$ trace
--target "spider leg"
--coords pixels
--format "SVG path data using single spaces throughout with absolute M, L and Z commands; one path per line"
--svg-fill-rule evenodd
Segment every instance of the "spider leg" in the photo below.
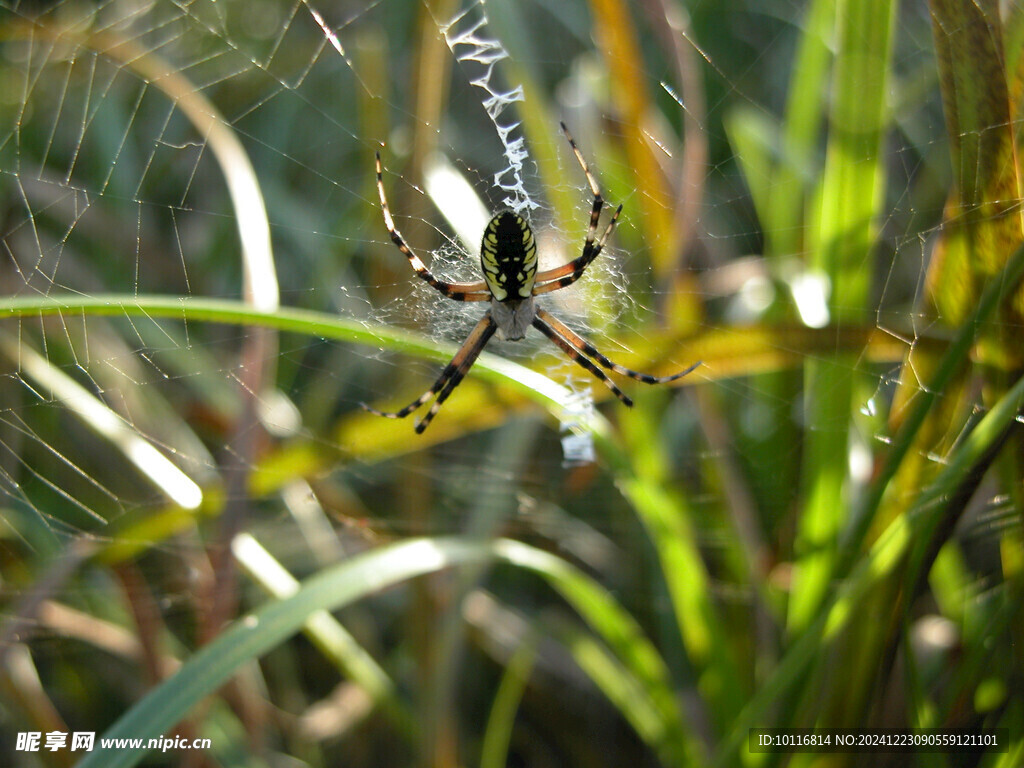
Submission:
M 586 269 L 602 251 L 606 241 L 616 224 L 623 207 L 619 205 L 602 235 L 589 252 L 585 243 L 583 255 L 562 266 L 541 272 L 537 275 L 533 295 L 538 295 L 563 288 L 577 281 L 584 273 Z
M 589 226 L 584 248 L 584 255 L 592 248 L 600 215 L 604 202 L 596 179 L 591 172 L 581 152 L 578 148 L 572 136 L 568 130 L 564 122 L 559 122 L 563 132 L 568 140 L 573 152 L 587 179 L 594 198 L 592 208 Z
M 427 402 L 436 394 L 437 398 L 425 416 L 415 427 L 416 433 L 422 433 L 436 414 L 445 400 L 458 385 L 472 366 L 488 341 L 495 332 L 497 327 L 488 312 L 478 323 L 435 382 L 424 394 L 401 409 L 395 412 L 380 411 L 364 403 L 360 403 L 361 407 L 370 412 L 380 416 L 396 419 L 405 417 Z
M 492 298 L 485 282 L 463 283 L 441 281 L 434 276 L 419 257 L 411 250 L 396 227 L 387 202 L 383 181 L 380 153 L 376 152 L 376 182 L 384 220 L 392 241 L 407 258 L 417 275 L 448 298 L 459 301 L 486 301 Z
M 560 336 L 577 351 L 596 360 L 605 368 L 620 374 L 648 384 L 656 384 L 669 382 L 683 377 L 701 365 L 700 360 L 682 371 L 672 375 L 663 377 L 657 377 L 631 370 L 612 361 L 601 353 L 590 343 L 577 334 L 562 322 L 543 309 L 537 308 L 537 320 L 550 326 L 554 332 Z
M 590 169 L 563 121 L 561 127 L 570 144 L 571 148 L 585 175 L 593 195 L 593 201 L 589 226 L 581 255 L 571 262 L 563 266 L 542 272 L 536 276 L 537 286 L 534 291 L 534 295 L 560 289 L 577 281 L 590 263 L 599 255 L 616 224 L 622 209 L 620 204 L 600 238 L 595 242 L 600 215 L 603 208 L 604 202 L 596 179 Z
M 563 338 L 549 325 L 541 318 L 539 313 L 532 321 L 532 325 L 559 347 L 571 360 L 587 370 L 604 383 L 623 404 L 630 408 L 633 404 L 632 400 L 622 392 L 614 382 L 599 368 L 589 359 L 578 352 L 570 342 Z
M 415 430 L 419 435 L 423 432 L 440 409 L 443 403 L 461 382 L 470 369 L 489 340 L 498 328 L 488 316 L 483 319 L 491 321 L 484 329 L 480 338 L 467 353 L 464 360 L 457 368 L 446 385 L 442 388 L 433 404 L 421 421 L 416 424 Z

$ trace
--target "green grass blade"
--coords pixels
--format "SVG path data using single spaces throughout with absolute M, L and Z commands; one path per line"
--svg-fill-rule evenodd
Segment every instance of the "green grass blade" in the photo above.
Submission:
M 195 653 L 176 674 L 154 689 L 119 719 L 102 737 L 108 739 L 146 739 L 159 737 L 189 713 L 194 705 L 226 682 L 240 665 L 259 657 L 294 634 L 317 611 L 338 608 L 411 578 L 462 563 L 487 560 L 492 555 L 488 545 L 451 539 L 443 540 L 414 539 L 357 556 L 311 578 L 292 597 L 270 603 L 237 621 L 215 640 Z M 101 749 L 98 745 L 80 764 L 80 768 L 99 766 L 118 768 L 135 765 L 148 752 L 146 748 Z
M 633 617 L 621 607 L 604 588 L 567 562 L 548 553 L 511 540 L 501 540 L 496 546 L 501 557 L 514 565 L 530 570 L 541 576 L 578 612 L 606 646 L 612 651 L 616 660 L 639 684 L 635 691 L 643 693 L 643 706 L 658 714 L 658 727 L 650 732 L 658 737 L 650 745 L 657 753 L 675 755 L 672 764 L 699 764 L 703 758 L 701 745 L 688 728 L 678 704 L 664 660 Z M 632 721 L 630 713 L 623 713 Z
M 856 523 L 843 543 L 843 559 L 846 564 L 852 563 L 859 552 L 861 545 L 877 513 L 890 482 L 896 474 L 914 443 L 915 436 L 927 417 L 937 397 L 946 391 L 954 376 L 969 361 L 970 349 L 976 340 L 979 329 L 985 326 L 1007 295 L 1019 285 L 1024 277 L 1024 245 L 1013 253 L 1002 272 L 989 281 L 976 305 L 973 313 L 957 330 L 948 349 L 939 362 L 935 374 L 915 397 L 915 403 L 892 439 L 889 450 L 866 495 L 865 500 L 856 518 Z M 846 568 L 841 566 L 840 573 Z
M 722 727 L 738 713 L 745 694 L 717 606 L 712 598 L 711 579 L 701 553 L 691 511 L 682 495 L 670 490 L 666 459 L 659 437 L 660 424 L 656 410 L 639 400 L 634 408 L 620 416 L 623 441 L 598 440 L 598 447 L 614 472 L 617 486 L 644 527 L 658 558 L 658 566 L 672 607 L 671 616 L 696 678 L 708 714 Z
M 817 241 L 809 264 L 828 276 L 831 288 L 830 313 L 836 323 L 861 322 L 869 299 L 870 257 L 876 239 L 884 176 L 880 145 L 887 122 L 886 100 L 894 5 L 890 0 L 848 0 L 837 4 L 838 49 L 833 78 L 834 100 L 829 122 L 829 138 L 819 214 Z M 805 627 L 827 593 L 835 564 L 837 538 L 844 522 L 842 511 L 848 508 L 848 446 L 851 406 L 855 382 L 856 355 L 844 355 L 821 361 L 809 361 L 805 374 L 808 431 L 804 467 L 804 509 L 798 525 L 793 585 L 787 622 L 792 631 Z
M 955 184 L 944 235 L 937 247 L 929 271 L 929 298 L 946 322 L 954 326 L 969 315 L 983 280 L 997 271 L 1021 239 L 1020 184 L 1015 156 L 1015 119 L 1007 76 L 1002 23 L 999 4 L 993 0 L 931 0 L 930 5 L 939 66 L 939 74 Z M 1016 294 L 1013 304 L 1019 313 L 1024 306 L 1023 293 Z
M 832 55 L 830 46 L 837 8 L 834 0 L 814 0 L 807 11 L 791 78 L 782 133 L 781 155 L 773 190 L 766 207 L 768 212 L 764 222 L 770 255 L 786 255 L 802 252 L 808 179 L 812 177 L 822 123 L 827 104 L 825 87 Z
M 602 644 L 592 635 L 578 629 L 565 629 L 557 635 L 566 646 L 577 664 L 614 705 L 644 741 L 656 749 L 663 764 L 667 766 L 686 765 L 692 764 L 694 757 L 681 748 L 685 746 L 668 738 L 667 723 L 641 680 L 634 675 Z
M 266 327 L 323 338 L 355 343 L 445 362 L 455 354 L 457 347 L 428 336 L 409 332 L 397 327 L 373 325 L 324 313 L 294 308 L 280 308 L 270 312 L 260 310 L 243 303 L 229 300 L 151 295 L 127 296 L 114 294 L 87 296 L 69 295 L 56 298 L 35 296 L 0 299 L 0 319 L 72 314 L 176 319 L 185 322 L 208 322 Z M 485 352 L 478 358 L 471 375 L 509 386 L 521 394 L 544 404 L 557 418 L 561 418 L 571 395 L 567 389 L 541 374 L 496 355 Z M 607 423 L 596 415 L 589 427 L 598 431 L 607 431 Z
M 531 638 L 519 646 L 507 665 L 493 703 L 484 736 L 481 751 L 480 768 L 505 768 L 508 763 L 508 751 L 516 715 L 532 669 L 536 655 L 536 641 Z
M 195 704 L 225 683 L 240 665 L 261 656 L 297 632 L 316 611 L 336 609 L 417 576 L 452 567 L 498 560 L 538 573 L 574 607 L 639 685 L 657 718 L 657 727 L 651 730 L 657 741 L 650 746 L 660 753 L 688 755 L 698 748 L 686 730 L 669 682 L 664 662 L 636 623 L 601 586 L 562 559 L 509 539 L 485 542 L 457 538 L 411 539 L 364 553 L 324 571 L 307 580 L 292 596 L 266 605 L 239 620 L 211 643 L 195 653 L 173 676 L 154 689 L 124 715 L 100 738 L 107 739 L 156 739 L 187 715 Z M 126 768 L 136 764 L 149 750 L 144 747 L 103 750 L 98 747 L 80 763 L 80 767 Z
M 377 703 L 381 703 L 408 735 L 415 732 L 413 715 L 404 708 L 396 693 L 394 684 L 385 671 L 336 618 L 325 610 L 319 610 L 309 616 L 302 629 L 324 655 L 358 685 Z M 248 533 L 241 533 L 232 541 L 232 552 L 245 573 L 271 596 L 281 600 L 293 594 L 299 589 L 299 583 L 276 558 Z
M 770 678 L 751 698 L 716 758 L 715 765 L 728 765 L 745 742 L 747 730 L 763 722 L 770 707 L 788 696 L 805 677 L 806 670 L 821 657 L 828 645 L 856 618 L 861 616 L 858 609 L 868 594 L 883 580 L 892 577 L 921 537 L 925 536 L 945 510 L 944 500 L 949 499 L 1015 420 L 1024 402 L 1024 378 L 1021 378 L 1007 394 L 991 409 L 954 453 L 930 486 L 923 492 L 909 512 L 896 518 L 883 532 L 826 604 L 816 614 L 789 648 Z

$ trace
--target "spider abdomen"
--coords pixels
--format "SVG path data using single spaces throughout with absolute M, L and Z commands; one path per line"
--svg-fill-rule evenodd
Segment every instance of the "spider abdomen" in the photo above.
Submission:
M 532 296 L 537 268 L 537 254 L 535 240 L 529 224 L 520 216 L 510 211 L 505 211 L 494 216 L 486 227 L 481 248 L 481 265 L 485 281 L 493 297 L 499 302 L 524 300 Z

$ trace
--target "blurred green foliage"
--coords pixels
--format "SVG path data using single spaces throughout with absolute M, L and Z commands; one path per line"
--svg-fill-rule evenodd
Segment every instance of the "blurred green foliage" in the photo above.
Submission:
M 2 5 L 0 52 L 0 192 L 3 204 L 0 317 L 0 752 L 15 765 L 72 764 L 74 752 L 15 752 L 17 732 L 96 731 L 110 736 L 212 738 L 210 750 L 162 754 L 142 748 L 92 752 L 84 764 L 379 765 L 860 765 L 865 755 L 750 753 L 751 727 L 1006 728 L 1008 751 L 871 756 L 879 764 L 1015 766 L 1024 754 L 1020 403 L 1021 217 L 1017 153 L 1024 9 L 1017 1 L 782 0 L 374 1 L 339 3 L 65 3 Z M 522 93 L 497 115 L 530 150 L 524 173 L 539 239 L 559 263 L 576 257 L 587 227 L 588 188 L 556 127 L 565 119 L 622 219 L 610 250 L 558 309 L 616 360 L 661 374 L 704 360 L 679 388 L 630 388 L 634 409 L 612 400 L 590 419 L 575 409 L 551 349 L 498 344 L 483 356 L 425 434 L 359 410 L 361 400 L 391 406 L 423 391 L 481 310 L 429 297 L 388 238 L 375 197 L 372 154 L 382 148 L 390 204 L 406 239 L 432 263 L 470 280 L 476 256 L 451 258 L 463 204 L 430 196 L 428 178 L 443 156 L 492 211 L 503 204 L 494 180 L 507 162 L 478 81 L 484 75 L 491 93 Z M 559 426 L 575 420 L 597 449 L 595 463 L 565 464 Z

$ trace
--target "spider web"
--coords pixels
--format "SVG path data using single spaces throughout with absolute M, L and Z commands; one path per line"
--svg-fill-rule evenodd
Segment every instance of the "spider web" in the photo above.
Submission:
M 588 79 L 584 8 L 531 7 L 517 23 L 563 30 L 568 46 L 528 46 L 501 3 L 468 2 L 431 22 L 446 44 L 456 73 L 451 100 L 463 106 L 464 119 L 424 123 L 385 76 L 397 70 L 413 41 L 373 38 L 395 12 L 411 20 L 423 7 L 382 0 L 335 9 L 300 3 L 266 3 L 258 19 L 245 17 L 228 3 L 159 3 L 137 10 L 112 1 L 94 8 L 59 2 L 43 13 L 17 3 L 4 10 L 17 36 L 6 48 L 6 129 L 0 149 L 9 201 L 5 243 L 7 295 L 102 294 L 237 297 L 240 284 L 262 274 L 280 280 L 283 304 L 326 310 L 373 324 L 417 325 L 431 335 L 456 340 L 472 326 L 480 308 L 455 305 L 417 285 L 397 254 L 385 252 L 367 160 L 383 143 L 387 184 L 400 228 L 440 275 L 474 280 L 481 218 L 503 206 L 532 212 L 548 266 L 572 259 L 585 222 L 586 185 L 562 145 L 562 184 L 575 199 L 578 217 L 571 234 L 552 229 L 555 218 L 526 145 L 518 107 L 526 97 L 501 36 L 513 39 L 515 57 L 533 56 L 541 75 L 557 78 L 563 113 L 597 174 L 614 169 L 591 117 L 602 95 Z M 147 421 L 146 407 L 117 401 L 149 397 L 167 403 L 162 387 L 186 389 L 193 378 L 220 390 L 219 403 L 232 399 L 239 369 L 215 364 L 239 332 L 131 319 L 128 333 L 94 317 L 62 317 L 18 324 L 10 338 L 89 391 L 122 420 L 124 428 L 176 457 L 164 471 L 192 462 L 213 471 L 217 446 L 200 441 L 185 423 L 175 438 Z M 724 295 L 723 320 L 754 313 L 771 288 L 755 265 L 735 266 L 739 258 L 758 249 L 758 237 L 733 156 L 713 157 L 700 184 L 707 192 L 700 223 L 710 275 L 703 289 L 710 301 Z M 216 148 L 173 87 L 191 88 L 220 113 L 206 129 L 223 119 L 251 160 L 257 182 L 273 168 L 275 184 L 262 183 L 276 252 L 276 269 L 246 263 L 234 246 L 254 228 L 245 214 L 262 203 L 226 195 Z M 650 290 L 642 253 L 634 257 L 613 245 L 592 271 L 591 287 L 554 300 L 559 311 L 590 337 L 657 306 L 632 287 Z M 898 255 L 884 278 L 877 321 L 910 347 L 916 339 L 912 316 L 890 317 L 887 307 L 919 291 L 929 231 L 910 231 L 897 201 L 887 225 Z M 750 72 L 723 72 L 708 52 L 694 44 L 715 83 L 703 131 L 713 131 L 728 103 L 764 109 L 745 91 Z M 422 189 L 400 170 L 415 129 L 438 147 Z M 822 323 L 822 294 L 814 276 L 797 269 L 789 284 L 808 323 Z M 429 375 L 434 363 L 400 360 L 357 348 L 366 365 L 399 366 Z M 21 362 L 9 385 L 56 405 Z M 470 196 L 445 187 L 430 197 L 430 183 L 446 167 L 465 182 Z M 783 33 L 802 6 L 781 1 L 765 11 Z M 676 101 L 677 118 L 688 112 L 676 85 L 657 77 L 664 96 Z M 250 287 L 258 305 L 273 309 L 278 286 Z M 760 57 L 779 67 L 787 48 L 772 40 Z M 170 87 L 146 68 L 165 66 L 183 81 Z M 386 112 L 390 130 L 376 130 L 357 113 L 360 105 L 381 122 Z M 32 439 L 33 429 L 11 409 L 19 439 Z M 334 409 L 377 393 L 344 391 Z M 576 386 L 589 378 L 566 367 L 556 375 Z M 70 468 L 82 468 L 67 450 L 47 447 Z M 627 199 L 621 232 L 640 201 Z M 331 381 L 337 374 L 323 365 L 311 377 Z M 282 361 L 302 355 L 302 341 L 295 350 L 281 349 Z M 516 356 L 519 345 L 495 345 L 501 354 Z M 13 477 L 7 492 L 24 500 Z M 555 124 L 550 129 L 552 145 L 562 141 Z M 300 196 L 284 196 L 283 188 L 302 188 Z M 438 210 L 454 229 L 440 225 Z
M 316 310 L 372 332 L 397 326 L 457 346 L 480 316 L 481 304 L 449 302 L 417 280 L 385 231 L 374 186 L 373 155 L 380 149 L 391 210 L 406 239 L 442 279 L 476 280 L 481 223 L 502 206 L 526 212 L 537 231 L 544 269 L 578 256 L 588 222 L 589 188 L 557 127 L 565 119 L 612 205 L 625 204 L 622 220 L 606 251 L 576 287 L 552 294 L 546 306 L 616 360 L 668 314 L 674 284 L 651 276 L 658 244 L 639 238 L 639 218 L 676 208 L 672 201 L 628 185 L 630 159 L 618 147 L 634 126 L 615 118 L 584 3 L 374 0 L 342 2 L 62 2 L 2 4 L 7 35 L 0 45 L 0 169 L 4 206 L 0 268 L 4 298 L 96 300 L 159 296 Z M 352 539 L 460 529 L 466 508 L 489 509 L 491 529 L 572 518 L 572 488 L 591 470 L 561 466 L 594 458 L 586 430 L 600 385 L 571 363 L 546 356 L 540 370 L 570 392 L 566 445 L 542 413 L 519 411 L 511 420 L 519 441 L 536 441 L 546 461 L 505 463 L 500 440 L 483 434 L 441 445 L 428 465 L 413 450 L 393 451 L 389 463 L 337 455 L 340 431 L 364 401 L 390 407 L 433 382 L 442 363 L 390 347 L 291 333 L 268 335 L 253 326 L 182 319 L 144 310 L 43 312 L 0 321 L 0 528 L 12 551 L 46 552 L 83 533 L 116 539 L 141 521 L 177 506 L 200 513 L 219 489 L 238 502 L 228 468 L 240 465 L 255 476 L 303 450 L 333 457 L 314 464 L 318 475 L 278 487 L 252 512 L 269 530 L 291 529 L 281 518 L 309 500 L 308 481 Z M 804 2 L 751 3 L 692 2 L 688 40 L 706 88 L 706 106 L 696 110 L 664 59 L 647 51 L 635 65 L 657 95 L 658 116 L 647 137 L 667 166 L 680 151 L 683 125 L 697 126 L 707 147 L 687 249 L 676 269 L 692 300 L 705 308 L 692 333 L 728 332 L 761 323 L 768 307 L 791 300 L 808 329 L 828 325 L 827 288 L 796 252 L 770 266 L 743 174 L 744 156 L 727 134 L 727 119 L 741 109 L 757 117 L 780 112 Z M 873 292 L 875 328 L 891 341 L 882 361 L 854 360 L 867 382 L 851 462 L 863 480 L 897 382 L 923 392 L 902 360 L 932 329 L 918 309 L 947 183 L 928 184 L 947 151 L 938 96 L 920 100 L 888 147 L 889 183 Z M 766 439 L 760 426 L 801 404 L 740 364 L 696 373 L 736 407 L 736 432 L 721 443 L 674 446 L 674 461 L 691 466 Z M 921 49 L 898 63 L 897 91 L 930 61 L 929 22 L 923 4 L 907 4 L 899 31 Z M 491 343 L 489 351 L 526 365 L 551 351 L 534 337 L 523 343 Z M 453 73 L 445 84 L 414 82 L 413 58 L 431 45 L 440 71 Z M 690 396 L 674 389 L 666 420 L 707 429 Z M 624 523 L 602 519 L 592 532 L 605 563 Z M 434 516 L 404 518 L 387 510 L 415 503 L 427 489 L 436 496 Z M 159 538 L 166 557 L 196 557 L 199 538 Z M 542 91 L 553 105 L 550 124 L 537 128 L 531 98 Z M 786 359 L 816 354 L 781 336 L 771 350 Z M 187 601 L 189 585 L 168 577 L 168 599 Z M 380 422 L 412 445 L 412 423 Z M 737 60 L 715 52 L 738 40 L 750 49 Z M 392 473 L 409 478 L 407 489 L 384 485 Z M 439 432 L 461 386 L 429 430 Z M 245 197 L 250 172 L 261 194 Z M 776 503 L 784 511 L 796 491 Z

